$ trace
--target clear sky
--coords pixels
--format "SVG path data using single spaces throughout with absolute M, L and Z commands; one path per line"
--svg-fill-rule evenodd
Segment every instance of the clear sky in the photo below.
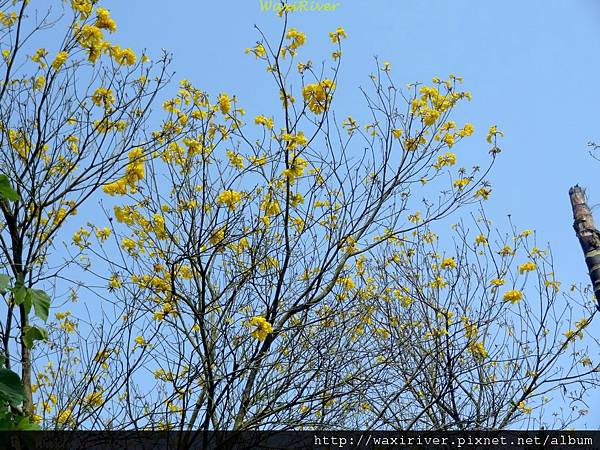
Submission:
M 481 163 L 487 161 L 489 147 L 484 140 L 488 127 L 496 123 L 506 136 L 501 145 L 503 151 L 491 176 L 494 192 L 487 206 L 489 215 L 499 227 L 507 227 L 506 217 L 509 213 L 518 229 L 531 228 L 536 230 L 539 245 L 549 242 L 553 250 L 558 276 L 565 284 L 588 281 L 583 257 L 573 231 L 568 188 L 577 183 L 587 187 L 591 205 L 600 204 L 600 164 L 588 155 L 587 141 L 600 139 L 599 113 L 600 95 L 597 77 L 600 72 L 600 3 L 595 0 L 504 0 L 500 1 L 434 0 L 339 0 L 340 5 L 336 12 L 305 12 L 291 15 L 291 25 L 307 33 L 309 42 L 301 51 L 316 62 L 327 59 L 332 49 L 326 34 L 341 25 L 347 30 L 336 108 L 344 114 L 365 110 L 358 88 L 369 84 L 368 74 L 375 68 L 374 55 L 392 63 L 394 81 L 399 85 L 415 81 L 430 82 L 433 76 L 446 77 L 450 72 L 465 77 L 464 89 L 472 91 L 473 101 L 462 108 L 457 122 L 471 121 L 476 127 L 476 137 L 457 148 L 457 152 L 481 153 Z M 201 0 L 103 0 L 120 27 L 117 42 L 138 50 L 146 47 L 151 55 L 163 47 L 174 54 L 175 79 L 189 79 L 198 87 L 214 94 L 223 91 L 237 95 L 241 105 L 251 113 L 270 113 L 276 103 L 270 78 L 253 58 L 244 54 L 244 49 L 254 44 L 258 38 L 254 25 L 271 35 L 280 29 L 280 21 L 273 12 L 261 12 L 260 0 L 205 1 Z M 600 427 L 600 415 L 591 413 L 583 424 L 594 429 Z

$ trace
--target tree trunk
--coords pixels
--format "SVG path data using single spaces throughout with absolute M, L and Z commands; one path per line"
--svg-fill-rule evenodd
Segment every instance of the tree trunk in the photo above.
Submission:
M 31 378 L 32 366 L 31 351 L 25 344 L 23 339 L 24 331 L 28 325 L 28 316 L 23 305 L 20 305 L 21 323 L 21 327 L 20 331 L 21 337 L 21 354 L 22 374 L 21 374 L 24 393 L 23 411 L 25 416 L 32 416 L 34 412 L 33 406 Z
M 584 189 L 576 185 L 569 190 L 570 200 L 572 206 L 574 221 L 573 226 L 584 254 L 598 307 L 600 310 L 600 232 L 596 229 L 591 211 L 587 204 Z

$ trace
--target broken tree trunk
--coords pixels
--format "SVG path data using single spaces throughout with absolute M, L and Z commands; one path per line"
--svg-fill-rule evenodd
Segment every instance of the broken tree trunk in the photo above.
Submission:
M 574 221 L 573 226 L 584 254 L 596 300 L 598 309 L 600 309 L 600 232 L 596 229 L 591 211 L 587 204 L 586 200 L 585 191 L 577 185 L 569 189 L 570 200 L 573 212 Z

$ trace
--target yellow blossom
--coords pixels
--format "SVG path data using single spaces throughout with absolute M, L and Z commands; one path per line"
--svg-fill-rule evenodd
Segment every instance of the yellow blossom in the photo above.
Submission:
M 452 257 L 447 258 L 443 259 L 440 265 L 443 269 L 452 269 L 456 267 L 456 262 L 454 258 Z
M 229 210 L 234 211 L 237 207 L 238 202 L 242 199 L 242 193 L 231 190 L 226 190 L 221 192 L 217 198 L 217 202 L 222 205 L 226 205 Z
M 522 292 L 518 290 L 511 290 L 504 293 L 503 298 L 504 301 L 507 301 L 513 304 L 517 303 L 522 300 L 523 296 Z
M 95 230 L 95 234 L 98 240 L 101 241 L 105 241 L 110 235 L 111 231 L 108 227 L 105 227 L 101 228 L 96 228 Z
M 109 290 L 119 289 L 122 285 L 122 284 L 121 280 L 118 274 L 114 273 L 113 273 L 109 279 L 109 283 L 108 284 Z
M 272 118 L 268 118 L 262 115 L 259 115 L 255 117 L 255 124 L 264 126 L 268 129 L 272 129 L 274 125 L 273 119 Z
M 347 34 L 343 28 L 342 27 L 338 27 L 335 32 L 330 32 L 329 35 L 330 39 L 332 43 L 339 44 L 341 41 L 341 39 L 347 38 Z
M 273 331 L 272 325 L 262 316 L 255 316 L 249 321 L 248 325 L 255 328 L 251 332 L 251 336 L 263 342 L 269 334 Z
M 292 156 L 292 158 L 288 169 L 283 170 L 283 176 L 287 179 L 290 184 L 293 184 L 296 180 L 298 178 L 302 176 L 306 167 L 308 163 L 306 160 L 298 156 Z
M 491 189 L 488 187 L 480 187 L 482 188 L 478 189 L 474 195 L 474 198 L 478 198 L 480 197 L 484 200 L 488 200 L 491 193 Z
M 96 391 L 89 394 L 85 397 L 85 404 L 91 407 L 98 407 L 103 405 L 104 404 L 104 400 L 101 392 Z
M 488 243 L 487 239 L 483 234 L 479 234 L 475 239 L 475 244 L 478 245 L 487 245 Z
M 244 53 L 250 53 L 254 54 L 256 58 L 260 59 L 265 57 L 264 56 L 266 55 L 266 51 L 263 45 L 264 44 L 259 43 L 253 48 L 247 48 Z
M 453 186 L 459 190 L 462 190 L 465 186 L 469 184 L 471 180 L 468 178 L 459 178 L 461 179 L 457 179 L 453 182 Z
M 226 150 L 226 154 L 229 160 L 229 163 L 234 167 L 241 170 L 244 166 L 243 157 L 239 154 L 231 150 Z
M 73 10 L 79 13 L 82 19 L 86 19 L 91 13 L 93 9 L 93 3 L 89 0 L 71 0 L 71 6 Z
M 344 291 L 348 291 L 354 288 L 355 284 L 351 277 L 342 277 L 338 278 L 337 283 L 341 285 Z
M 488 133 L 486 137 L 486 141 L 489 143 L 492 143 L 492 140 L 496 138 L 496 136 L 499 136 L 503 137 L 504 133 L 498 130 L 496 125 L 492 125 L 494 126 L 491 126 Z
M 450 166 L 456 164 L 456 157 L 455 153 L 447 152 L 443 155 L 439 155 L 437 158 L 437 162 L 432 166 L 436 169 L 440 169 L 442 167 L 446 166 Z
M 526 414 L 531 414 L 532 410 L 532 408 L 527 406 L 525 402 L 523 401 L 521 401 L 517 406 L 517 408 Z
M 105 110 L 109 110 L 114 103 L 115 99 L 114 95 L 111 89 L 103 87 L 98 87 L 95 91 L 91 97 L 92 102 L 97 106 L 102 106 Z
M 472 355 L 477 359 L 482 360 L 480 359 L 485 359 L 488 355 L 488 353 L 483 343 L 481 342 L 472 342 L 468 344 L 468 348 Z
M 111 18 L 108 9 L 98 7 L 96 12 L 97 16 L 97 20 L 95 26 L 101 29 L 105 29 L 111 32 L 116 31 L 116 25 L 115 21 Z
M 532 271 L 536 269 L 536 267 L 537 267 L 535 263 L 531 261 L 529 261 L 525 263 L 520 265 L 518 268 L 519 272 L 522 274 L 526 272 Z
M 58 424 L 67 424 L 73 420 L 73 412 L 71 408 L 67 408 L 59 412 L 55 419 Z
M 317 83 L 308 84 L 304 86 L 302 91 L 304 99 L 309 109 L 316 114 L 322 114 L 330 105 L 332 98 L 333 91 L 335 88 L 335 83 L 328 78 Z
M 218 98 L 218 103 L 221 113 L 224 115 L 228 114 L 231 108 L 231 98 L 225 93 L 221 93 Z
M 35 62 L 43 69 L 47 67 L 47 65 L 45 59 L 48 54 L 48 51 L 44 48 L 39 48 L 33 56 L 31 56 L 31 60 Z

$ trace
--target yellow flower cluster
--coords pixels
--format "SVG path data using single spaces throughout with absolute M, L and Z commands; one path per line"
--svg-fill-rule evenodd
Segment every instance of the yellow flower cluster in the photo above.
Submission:
M 341 39 L 347 38 L 347 34 L 343 28 L 342 27 L 338 27 L 335 32 L 330 32 L 329 35 L 331 42 L 335 44 L 339 44 L 341 41 Z
M 243 157 L 239 154 L 231 150 L 227 150 L 226 152 L 230 165 L 236 168 L 241 170 L 244 166 Z
M 459 178 L 461 179 L 457 179 L 453 182 L 453 186 L 459 190 L 461 190 L 471 182 L 472 181 L 468 178 Z
M 234 211 L 237 207 L 238 204 L 242 197 L 242 194 L 239 192 L 231 190 L 226 190 L 221 192 L 217 198 L 217 202 L 222 205 L 226 205 L 229 210 Z
M 503 298 L 504 301 L 507 301 L 513 304 L 517 303 L 522 300 L 523 296 L 522 292 L 518 290 L 511 290 L 506 292 L 505 291 Z
M 531 407 L 527 406 L 525 402 L 523 401 L 521 401 L 517 406 L 517 408 L 526 414 L 531 414 L 533 410 Z
M 442 276 L 438 275 L 430 282 L 431 289 L 432 288 L 437 289 L 437 288 L 441 289 L 447 286 L 447 282 L 446 281 Z
M 274 216 L 280 213 L 281 209 L 279 203 L 275 197 L 270 193 L 265 196 L 265 197 L 261 203 L 261 208 L 264 212 L 266 217 Z
M 75 232 L 72 238 L 73 243 L 81 249 L 83 249 L 89 245 L 88 239 L 90 235 L 91 234 L 89 230 L 82 228 L 81 228 L 76 232 Z
M 104 404 L 104 400 L 102 394 L 102 392 L 94 391 L 86 396 L 85 399 L 85 404 L 90 407 L 99 407 L 103 405 Z
M 66 61 L 68 57 L 68 53 L 66 51 L 62 51 L 58 53 L 57 54 L 54 60 L 51 65 L 53 69 L 58 71 L 64 64 Z
M 84 19 L 88 18 L 92 14 L 93 6 L 92 1 L 88 0 L 71 0 L 71 6 L 73 10 L 79 13 L 81 18 Z
M 332 99 L 333 91 L 335 88 L 335 83 L 330 79 L 326 79 L 316 83 L 308 84 L 302 88 L 303 97 L 306 104 L 311 111 L 316 114 L 322 114 L 329 106 Z
M 492 125 L 494 126 L 491 126 L 488 133 L 486 137 L 486 141 L 491 144 L 493 139 L 494 140 L 497 136 L 503 137 L 504 133 L 498 130 L 496 125 Z
M 109 111 L 115 101 L 114 95 L 111 89 L 103 87 L 99 87 L 94 92 L 91 97 L 92 102 L 97 106 L 102 106 L 107 111 Z
M 303 147 L 308 144 L 308 140 L 302 131 L 300 131 L 296 134 L 282 133 L 281 136 L 281 140 L 285 142 L 287 150 L 291 151 L 296 149 L 299 147 Z
M 337 283 L 343 287 L 341 288 L 345 291 L 350 291 L 350 290 L 355 288 L 355 284 L 351 277 L 342 277 L 338 278 Z
M 447 258 L 443 259 L 440 265 L 442 269 L 452 269 L 456 267 L 456 262 L 454 258 L 452 257 Z
M 22 130 L 8 129 L 8 144 L 12 149 L 16 151 L 19 156 L 22 160 L 27 161 L 32 145 L 25 131 L 26 130 Z
M 488 200 L 490 195 L 491 195 L 492 190 L 488 187 L 482 187 L 478 189 L 474 195 L 474 198 L 480 198 L 483 200 Z
M 248 324 L 250 327 L 254 327 L 253 331 L 251 332 L 251 336 L 263 342 L 269 334 L 273 331 L 272 325 L 262 316 L 255 316 L 251 318 Z
M 107 50 L 107 52 L 118 64 L 128 66 L 134 65 L 137 60 L 137 56 L 133 50 L 129 48 L 122 49 L 119 45 L 111 45 Z
M 475 358 L 479 360 L 485 359 L 488 355 L 488 353 L 483 343 L 481 342 L 470 342 L 468 345 L 468 349 Z
M 103 186 L 103 191 L 109 195 L 116 195 L 114 194 L 124 195 L 128 193 L 128 188 L 131 193 L 137 192 L 137 185 L 144 177 L 145 171 L 144 166 L 145 158 L 143 148 L 137 147 L 128 152 L 129 161 L 127 165 L 124 177 L 116 181 Z
M 213 245 L 217 245 L 219 244 L 225 239 L 226 231 L 225 227 L 221 227 L 213 232 L 210 237 L 209 239 L 209 243 Z
M 259 125 L 263 125 L 265 127 L 269 129 L 272 129 L 274 125 L 274 122 L 272 118 L 268 118 L 263 115 L 260 115 L 255 117 L 255 124 Z
M 478 245 L 487 245 L 488 243 L 487 239 L 484 235 L 480 234 L 475 238 L 475 244 Z
M 11 27 L 17 20 L 17 15 L 14 11 L 7 14 L 3 11 L 0 11 L 0 24 L 1 24 L 6 27 Z
M 96 15 L 97 13 L 97 18 L 95 26 L 100 29 L 105 29 L 111 32 L 116 32 L 116 25 L 115 21 L 111 18 L 108 10 L 104 8 L 97 8 Z
M 434 168 L 439 170 L 441 168 L 445 166 L 451 166 L 455 164 L 456 164 L 456 157 L 455 153 L 447 152 L 443 155 L 439 155 L 437 158 L 437 162 L 433 164 Z
M 526 272 L 532 271 L 536 269 L 536 267 L 537 267 L 535 263 L 531 261 L 529 261 L 525 263 L 520 265 L 518 268 L 519 272 L 522 274 Z
M 102 53 L 106 53 L 112 57 L 117 64 L 130 66 L 136 63 L 137 57 L 135 53 L 129 48 L 122 49 L 119 45 L 112 45 L 104 39 L 103 29 L 111 33 L 116 31 L 117 27 L 115 21 L 111 18 L 108 10 L 104 8 L 97 8 L 96 13 L 96 20 L 93 24 L 87 23 L 82 26 L 77 22 L 74 29 L 76 39 L 80 46 L 87 51 L 89 61 L 95 63 Z M 72 0 L 72 8 L 84 19 L 90 16 L 93 8 L 95 1 L 83 0 Z M 59 59 L 55 59 L 56 67 L 56 71 L 65 62 L 67 54 L 61 55 Z
M 421 117 L 422 121 L 425 126 L 433 126 L 443 114 L 451 108 L 461 99 L 465 98 L 470 99 L 471 96 L 469 92 L 455 92 L 451 90 L 452 85 L 450 80 L 446 80 L 444 83 L 448 92 L 442 93 L 438 87 L 422 86 L 419 91 L 420 96 L 411 100 L 411 112 Z M 453 135 L 448 133 L 445 142 L 451 147 L 453 143 Z M 471 124 L 468 129 L 463 129 L 463 134 L 467 135 L 473 131 Z
M 73 421 L 73 412 L 71 408 L 67 408 L 59 412 L 55 419 L 58 424 L 67 424 Z
M 246 48 L 245 52 L 246 54 L 250 53 L 254 54 L 256 58 L 260 59 L 264 57 L 266 55 L 266 51 L 263 45 L 264 44 L 259 43 L 253 48 Z
M 290 42 L 287 46 L 283 47 L 280 54 L 283 59 L 286 55 L 288 53 L 293 56 L 295 55 L 298 48 L 306 43 L 306 35 L 295 28 L 291 28 L 286 32 L 286 37 Z
M 221 93 L 218 97 L 218 105 L 222 114 L 226 115 L 231 109 L 231 98 L 225 93 Z
M 109 45 L 104 39 L 103 31 L 95 25 L 85 24 L 81 28 L 76 30 L 76 35 L 79 45 L 87 51 L 88 55 L 88 60 L 93 63 L 99 58 L 103 50 L 107 49 Z
M 47 67 L 47 65 L 45 61 L 45 57 L 46 57 L 48 53 L 46 49 L 42 48 L 38 48 L 33 56 L 31 56 L 31 60 L 35 62 L 43 69 Z
M 109 290 L 113 290 L 118 289 L 122 286 L 122 282 L 118 274 L 114 273 L 115 274 L 112 274 L 108 281 L 109 281 L 108 284 Z
M 290 184 L 294 184 L 297 178 L 302 176 L 306 167 L 308 163 L 305 159 L 301 158 L 302 157 L 292 155 L 292 158 L 288 169 L 285 169 L 282 174 L 287 180 Z

